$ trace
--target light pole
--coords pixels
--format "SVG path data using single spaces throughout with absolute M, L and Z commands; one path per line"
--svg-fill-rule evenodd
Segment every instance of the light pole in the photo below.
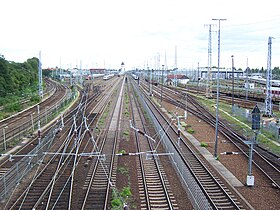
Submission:
M 162 69 L 161 78 L 161 107 L 162 105 L 162 98 L 163 84 L 164 80 L 163 77 L 164 65 L 162 65 Z
M 40 107 L 38 103 L 37 107 L 38 113 L 38 142 L 40 146 L 41 140 L 41 135 L 40 120 Z
M 232 57 L 232 115 L 234 111 L 234 55 L 230 56 Z
M 220 62 L 220 22 L 225 20 L 227 19 L 211 19 L 219 22 L 218 37 L 218 63 L 217 80 L 217 93 L 216 116 L 216 120 L 215 135 L 215 139 L 214 156 L 216 158 L 218 158 L 217 154 L 218 146 L 218 127 L 219 119 L 218 121 L 219 110 L 218 112 L 219 106 L 219 84 Z

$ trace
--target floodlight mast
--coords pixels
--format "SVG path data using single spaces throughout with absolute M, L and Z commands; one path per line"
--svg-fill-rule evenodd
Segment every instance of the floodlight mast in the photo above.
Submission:
M 215 135 L 215 139 L 214 156 L 216 158 L 218 158 L 217 149 L 218 151 L 218 127 L 219 119 L 218 121 L 219 110 L 219 85 L 220 69 L 220 23 L 221 21 L 225 21 L 227 19 L 211 19 L 219 22 L 218 29 L 218 63 L 217 80 L 217 96 L 216 113 L 216 120 Z

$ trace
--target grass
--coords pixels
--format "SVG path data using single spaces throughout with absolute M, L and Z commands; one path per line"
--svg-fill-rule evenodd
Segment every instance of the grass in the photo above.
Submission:
M 195 131 L 192 129 L 194 128 L 188 127 L 187 130 L 188 133 L 193 134 Z
M 206 147 L 204 148 L 208 147 L 208 144 L 205 142 L 201 142 L 200 145 L 202 147 Z
M 124 113 L 126 117 L 129 117 L 130 116 L 129 112 L 127 108 L 125 108 L 125 112 Z
M 118 167 L 117 171 L 122 174 L 127 176 L 128 174 L 129 176 L 129 172 L 127 168 L 125 167 Z
M 124 136 L 127 136 L 125 137 L 129 136 L 129 131 L 125 131 L 123 132 Z
M 184 128 L 188 127 L 186 126 L 188 125 L 184 122 L 180 122 L 181 126 Z
M 232 117 L 232 109 L 231 105 L 223 103 L 224 102 L 219 102 L 219 116 L 230 124 L 231 128 L 235 130 L 237 132 L 244 135 L 248 139 L 250 139 L 254 137 L 254 133 L 252 129 L 251 128 L 251 123 L 246 120 L 245 118 L 237 116 Z M 275 134 L 273 134 L 264 130 L 261 130 L 262 135 L 258 135 L 258 141 L 259 145 L 263 147 L 276 154 L 280 155 L 280 147 L 276 145 L 276 144 L 272 142 L 277 140 L 275 136 Z M 210 110 L 211 113 L 214 114 L 216 110 L 214 106 L 216 102 L 212 99 L 207 99 L 200 97 L 199 96 L 199 101 Z M 273 113 L 277 116 L 280 116 L 280 112 Z M 228 114 L 224 113 L 227 112 Z
M 126 201 L 128 201 L 132 195 L 132 194 L 130 186 L 126 186 L 128 187 L 123 187 L 123 188 L 119 193 L 118 190 L 115 188 L 113 188 L 112 199 L 111 203 L 112 207 L 112 210 L 119 210 L 123 209 L 123 204 L 128 202 Z

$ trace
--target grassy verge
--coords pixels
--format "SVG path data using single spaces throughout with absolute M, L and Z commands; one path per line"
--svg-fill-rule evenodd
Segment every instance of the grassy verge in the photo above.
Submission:
M 237 132 L 241 134 L 242 134 L 249 139 L 254 137 L 254 133 L 252 129 L 251 128 L 251 124 L 245 119 L 241 117 L 237 116 L 232 116 L 232 109 L 231 105 L 221 102 L 219 102 L 219 116 L 226 121 L 227 121 L 228 125 Z M 280 147 L 273 141 L 276 141 L 276 137 L 272 134 L 266 131 L 262 130 L 261 131 L 261 135 L 258 135 L 258 141 L 259 145 L 268 150 L 278 155 L 280 155 Z M 202 104 L 208 108 L 212 114 L 215 114 L 215 108 L 216 100 L 214 99 L 208 99 L 201 97 L 197 98 Z M 276 116 L 280 115 L 279 112 L 275 112 Z

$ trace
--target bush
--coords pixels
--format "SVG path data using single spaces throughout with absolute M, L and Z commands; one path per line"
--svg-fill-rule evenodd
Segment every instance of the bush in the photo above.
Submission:
M 189 127 L 187 130 L 188 133 L 193 134 L 195 131 L 191 128 Z
M 21 110 L 21 105 L 17 102 L 13 103 L 12 103 L 5 105 L 5 111 L 10 112 L 16 112 Z
M 41 100 L 40 99 L 39 95 L 33 95 L 30 100 L 32 101 L 30 102 L 35 102 L 37 103 Z
M 124 175 L 128 175 L 129 173 L 128 174 L 128 169 L 124 167 L 118 167 L 117 171 L 122 174 Z
M 129 131 L 125 131 L 122 133 L 126 136 L 129 136 Z
M 201 142 L 200 145 L 202 147 L 208 147 L 208 144 L 204 142 Z
M 185 122 L 181 122 L 181 126 L 185 128 L 186 126 L 187 128 L 187 124 Z
M 112 205 L 112 207 L 118 207 L 122 206 L 122 203 L 120 199 L 118 198 L 114 198 L 116 199 L 113 199 L 111 203 Z
M 132 195 L 132 193 L 129 186 L 128 187 L 124 187 L 122 191 L 121 192 L 121 196 L 123 197 L 127 197 Z

